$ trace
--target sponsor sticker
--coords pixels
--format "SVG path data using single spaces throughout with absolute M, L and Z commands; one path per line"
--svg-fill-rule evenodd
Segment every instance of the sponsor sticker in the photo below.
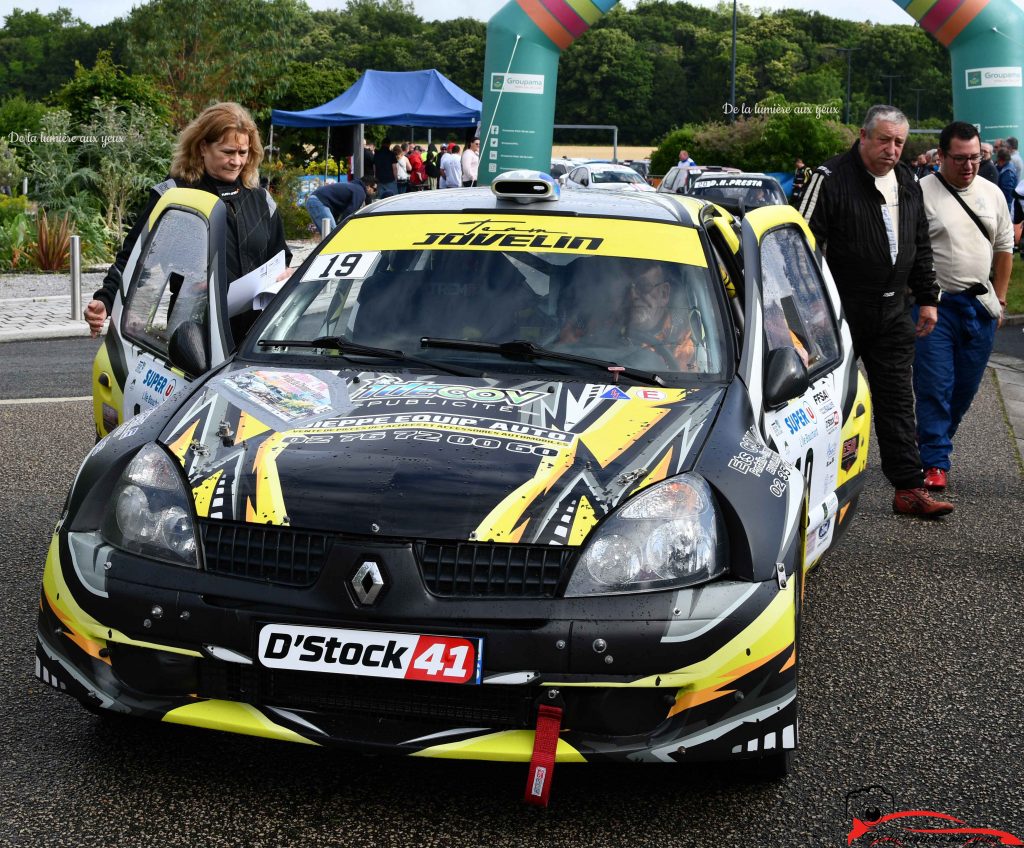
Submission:
M 490 90 L 494 92 L 519 93 L 540 95 L 544 94 L 545 80 L 544 75 L 536 74 L 508 73 L 492 72 L 490 82 Z
M 1022 67 L 1003 66 L 1001 67 L 993 67 L 969 69 L 965 70 L 966 80 L 966 88 L 971 89 L 993 87 L 1022 87 Z
M 270 624 L 260 630 L 258 644 L 258 660 L 264 667 L 371 677 L 377 677 L 461 684 L 480 684 L 482 668 L 482 640 L 457 637 Z
M 600 399 L 613 400 L 630 400 L 629 395 L 627 394 L 619 388 L 613 386 L 610 387 L 600 395 Z

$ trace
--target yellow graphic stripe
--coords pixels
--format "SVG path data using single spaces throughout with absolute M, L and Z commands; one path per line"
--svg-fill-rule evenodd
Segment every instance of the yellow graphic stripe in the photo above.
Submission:
M 172 453 L 178 458 L 180 463 L 184 466 L 185 456 L 194 438 L 195 432 L 200 422 L 197 420 L 179 437 L 169 444 L 168 446 Z
M 270 426 L 263 423 L 248 412 L 242 411 L 240 415 L 235 441 L 236 445 L 249 439 L 259 435 L 271 429 Z
M 97 432 L 101 435 L 107 435 L 109 431 L 104 426 L 102 413 L 104 402 L 118 411 L 118 423 L 121 423 L 123 404 L 123 387 L 117 383 L 109 357 L 109 353 L 106 344 L 100 344 L 94 359 L 92 375 L 93 387 L 93 405 L 94 419 Z M 108 379 L 108 387 L 102 386 L 99 381 L 100 374 L 105 374 Z
M 257 709 L 246 704 L 217 700 L 208 700 L 173 709 L 164 715 L 162 720 L 166 722 L 203 728 L 312 745 L 318 744 L 288 728 L 275 723 Z
M 616 402 L 590 427 L 579 436 L 580 440 L 591 452 L 602 467 L 606 467 L 635 443 L 652 427 L 670 412 L 661 405 L 668 401 L 647 402 L 635 399 L 631 402 Z
M 287 516 L 277 468 L 277 456 L 288 446 L 284 443 L 285 433 L 276 433 L 266 439 L 259 448 L 253 464 L 253 471 L 256 482 L 256 501 L 255 505 L 247 498 L 246 522 L 254 523 L 282 525 L 287 523 Z
M 845 421 L 841 432 L 840 451 L 840 461 L 837 472 L 837 488 L 865 470 L 867 465 L 870 434 L 870 424 L 872 407 L 870 393 L 866 379 L 856 368 L 854 374 L 858 382 L 856 395 L 850 417 Z M 841 457 L 842 443 L 855 436 L 859 436 L 859 441 L 857 458 L 848 471 L 842 469 Z M 858 417 L 856 413 L 862 405 L 865 413 Z
M 217 196 L 208 192 L 196 189 L 182 188 L 174 188 L 168 190 L 161 196 L 149 217 L 148 225 L 151 230 L 163 212 L 170 205 L 185 207 L 199 212 L 208 220 L 215 205 L 220 200 Z
M 54 534 L 48 552 L 43 578 L 43 593 L 48 604 L 63 624 L 76 635 L 102 647 L 109 641 L 184 655 L 198 657 L 203 656 L 196 651 L 136 640 L 127 636 L 121 632 L 105 626 L 95 619 L 79 606 L 65 581 L 60 562 L 58 536 Z
M 589 500 L 586 496 L 581 496 L 569 535 L 568 544 L 572 546 L 579 546 L 583 543 L 592 528 L 596 525 L 597 521 L 593 507 Z
M 781 651 L 769 656 L 763 657 L 733 669 L 719 682 L 713 687 L 698 691 L 678 692 L 675 703 L 668 713 L 669 717 L 699 704 L 706 703 L 734 692 L 734 689 L 724 689 L 723 687 L 731 684 L 777 657 Z
M 502 214 L 464 213 L 458 214 L 403 215 L 399 220 L 387 215 L 352 218 L 333 235 L 323 254 L 407 249 L 514 251 L 534 251 L 661 260 L 706 267 L 706 261 L 696 229 L 675 224 L 620 219 Z
M 668 475 L 669 470 L 674 452 L 674 448 L 670 447 L 668 451 L 665 455 L 651 471 L 630 494 L 635 494 L 652 485 L 665 479 Z
M 547 683 L 541 684 L 561 687 L 572 686 L 593 686 L 627 688 L 678 688 L 677 698 L 706 690 L 714 690 L 735 680 L 738 671 L 744 673 L 776 656 L 795 642 L 795 580 L 789 580 L 786 589 L 779 592 L 755 620 L 726 644 L 701 661 L 669 673 L 653 675 L 628 683 Z
M 474 532 L 472 538 L 479 541 L 516 542 L 521 537 L 526 525 L 517 526 L 523 514 L 536 498 L 550 490 L 559 479 L 573 467 L 576 454 L 576 445 L 562 445 L 564 452 L 556 457 L 546 457 L 541 460 L 533 478 L 525 482 L 503 499 L 483 520 Z
M 193 488 L 193 496 L 197 515 L 204 518 L 209 516 L 210 502 L 213 494 L 219 481 L 223 475 L 223 468 L 205 480 L 198 486 Z
M 471 739 L 433 746 L 414 753 L 410 756 L 433 758 L 479 760 L 510 762 L 530 762 L 532 755 L 536 732 L 528 730 L 513 730 L 493 733 Z M 583 755 L 571 745 L 560 738 L 557 743 L 555 763 L 582 763 L 586 761 Z

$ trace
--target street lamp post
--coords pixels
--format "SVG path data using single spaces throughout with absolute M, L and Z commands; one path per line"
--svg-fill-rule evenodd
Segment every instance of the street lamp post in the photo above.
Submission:
M 913 88 L 909 90 L 916 92 L 915 124 L 920 125 L 920 93 L 928 89 L 920 88 Z
M 733 0 L 732 27 L 731 66 L 731 80 L 730 103 L 730 121 L 734 123 L 735 119 L 736 85 L 736 45 L 737 23 L 737 0 Z
M 894 105 L 893 100 L 893 80 L 896 78 L 900 78 L 903 76 L 899 74 L 881 74 L 880 76 L 884 79 L 889 79 L 889 90 L 887 104 L 891 106 Z
M 835 52 L 845 53 L 847 57 L 847 73 L 846 96 L 846 114 L 845 123 L 850 124 L 851 96 L 851 81 L 852 53 L 859 48 L 849 47 L 835 47 L 833 46 L 828 48 L 837 51 Z

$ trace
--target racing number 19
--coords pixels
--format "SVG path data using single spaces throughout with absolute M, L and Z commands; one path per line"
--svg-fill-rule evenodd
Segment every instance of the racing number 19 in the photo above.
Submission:
M 359 253 L 352 253 L 344 256 L 337 254 L 333 255 L 324 269 L 320 272 L 319 277 L 323 278 L 331 276 L 333 267 L 340 257 L 341 261 L 337 269 L 332 272 L 334 276 L 342 277 L 351 276 L 363 255 Z

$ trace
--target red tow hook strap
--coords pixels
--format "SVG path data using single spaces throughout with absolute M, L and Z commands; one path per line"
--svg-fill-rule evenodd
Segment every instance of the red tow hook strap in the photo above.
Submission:
M 525 803 L 532 805 L 544 807 L 548 805 L 554 767 L 556 751 L 559 738 L 563 709 L 556 706 L 541 704 L 538 708 L 534 745 L 524 797 Z

